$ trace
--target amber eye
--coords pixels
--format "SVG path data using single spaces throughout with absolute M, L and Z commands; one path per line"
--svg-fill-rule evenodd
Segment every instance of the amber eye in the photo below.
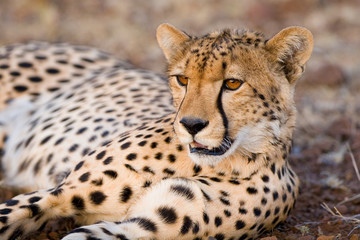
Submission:
M 224 85 L 226 89 L 231 90 L 235 90 L 239 88 L 243 83 L 243 81 L 235 79 L 228 79 L 224 81 Z
M 188 78 L 183 76 L 176 76 L 177 82 L 178 80 L 179 85 L 184 86 L 186 86 L 188 83 Z

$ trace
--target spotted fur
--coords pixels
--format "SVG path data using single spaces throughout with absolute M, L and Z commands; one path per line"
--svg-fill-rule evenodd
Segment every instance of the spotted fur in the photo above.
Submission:
M 137 69 L 97 50 L 66 45 L 32 44 L 1 48 L 0 66 L 8 65 L 0 69 L 1 82 L 7 88 L 1 88 L 1 104 L 2 163 L 5 170 L 5 181 L 8 185 L 32 191 L 15 197 L 0 205 L 0 238 L 14 239 L 41 228 L 52 218 L 72 217 L 83 226 L 70 232 L 64 239 L 203 239 L 212 236 L 217 239 L 252 239 L 285 220 L 294 205 L 298 192 L 298 179 L 287 162 L 295 120 L 295 110 L 292 96 L 296 79 L 300 76 L 312 50 L 312 37 L 308 31 L 299 27 L 287 28 L 268 40 L 256 32 L 225 30 L 194 38 L 166 23 L 157 28 L 158 41 L 169 63 L 169 82 L 175 108 L 174 114 L 170 102 L 170 94 L 163 79 L 155 74 Z M 83 68 L 76 67 L 82 59 Z M 66 64 L 60 62 L 67 56 Z M 16 77 L 11 71 L 20 72 Z M 39 61 L 38 56 L 47 56 Z M 18 86 L 25 86 L 20 92 Z

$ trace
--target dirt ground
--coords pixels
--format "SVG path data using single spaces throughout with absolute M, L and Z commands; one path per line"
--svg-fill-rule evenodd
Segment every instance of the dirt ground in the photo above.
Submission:
M 60 0 L 3 0 L 0 4 L 0 45 L 35 40 L 41 40 L 55 42 L 67 42 L 98 47 L 131 62 L 137 66 L 161 73 L 165 72 L 165 61 L 155 39 L 155 30 L 160 23 L 168 22 L 192 34 L 203 34 L 214 29 L 226 27 L 254 29 L 263 32 L 269 37 L 285 27 L 292 25 L 301 25 L 311 30 L 315 40 L 315 49 L 304 76 L 299 82 L 295 98 L 298 110 L 298 119 L 290 162 L 301 179 L 301 194 L 297 202 L 297 207 L 285 223 L 273 231 L 262 236 L 264 240 L 289 239 L 314 240 L 348 239 L 355 240 L 360 236 L 360 215 L 360 197 L 356 198 L 360 191 L 360 180 L 356 173 L 350 153 L 354 156 L 355 163 L 360 166 L 360 0 L 273 0 L 263 1 L 245 0 L 241 1 L 225 0 L 199 0 L 195 1 L 157 0 L 96 0 L 82 1 Z M 33 235 L 30 239 L 59 239 L 63 234 L 74 226 L 71 220 L 63 220 L 48 225 L 44 232 Z M 15 195 L 11 190 L 0 189 L 0 200 L 5 200 Z M 335 217 L 322 207 L 323 203 L 335 212 L 334 206 L 343 217 Z

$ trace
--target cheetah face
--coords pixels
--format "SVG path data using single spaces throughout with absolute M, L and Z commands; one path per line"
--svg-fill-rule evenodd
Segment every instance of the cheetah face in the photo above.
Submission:
M 293 93 L 295 82 L 303 72 L 304 65 L 310 56 L 312 49 L 312 36 L 306 29 L 295 27 L 285 29 L 266 42 L 261 35 L 255 32 L 227 30 L 213 33 L 199 38 L 190 36 L 165 23 L 159 27 L 157 34 L 158 41 L 169 63 L 169 82 L 177 112 L 174 124 L 174 129 L 179 139 L 183 144 L 188 145 L 189 155 L 196 164 L 203 164 L 214 165 L 226 157 L 236 157 L 241 155 L 241 159 L 249 159 L 256 154 L 268 151 L 271 147 L 280 144 L 279 140 L 281 136 L 289 133 L 295 124 L 293 102 Z

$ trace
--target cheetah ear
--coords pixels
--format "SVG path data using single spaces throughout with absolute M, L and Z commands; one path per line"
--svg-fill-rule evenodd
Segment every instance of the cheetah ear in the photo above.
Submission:
M 169 61 L 172 59 L 181 52 L 182 47 L 181 49 L 180 45 L 189 40 L 190 40 L 190 36 L 189 36 L 185 33 L 177 29 L 173 26 L 169 24 L 161 24 L 157 29 L 157 40 L 159 45 L 162 49 L 167 60 Z
M 290 27 L 284 29 L 277 34 L 272 38 L 266 42 L 265 48 L 271 53 L 275 61 L 279 62 L 290 84 L 295 83 L 297 79 L 301 76 L 304 70 L 305 64 L 309 59 L 313 49 L 313 37 L 310 31 L 304 28 L 300 27 Z

